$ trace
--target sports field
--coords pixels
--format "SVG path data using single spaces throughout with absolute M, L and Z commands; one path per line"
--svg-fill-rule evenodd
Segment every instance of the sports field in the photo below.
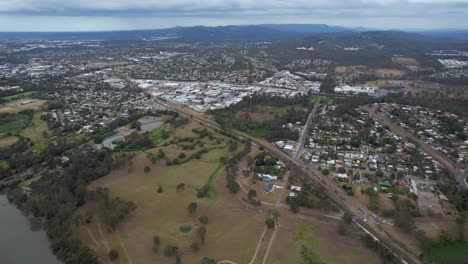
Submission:
M 432 249 L 428 252 L 428 255 L 425 260 L 428 263 L 440 264 L 449 263 L 468 263 L 468 242 L 463 243 L 458 243 L 453 245 L 447 246 L 439 246 Z

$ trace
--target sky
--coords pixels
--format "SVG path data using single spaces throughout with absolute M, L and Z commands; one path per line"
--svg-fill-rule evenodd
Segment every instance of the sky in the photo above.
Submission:
M 262 24 L 272 23 L 283 24 L 323 24 L 380 29 L 422 30 L 431 29 L 468 29 L 468 0 L 0 0 L 0 31 L 92 31 L 152 29 L 181 26 L 204 25 L 208 26 Z

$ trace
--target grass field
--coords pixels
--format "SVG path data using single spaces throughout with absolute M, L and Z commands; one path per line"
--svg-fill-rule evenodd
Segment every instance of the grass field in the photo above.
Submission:
M 131 169 L 127 165 L 92 183 L 88 189 L 93 189 L 100 186 L 109 188 L 111 195 L 135 202 L 137 210 L 119 226 L 117 231 L 110 233 L 100 223 L 98 218 L 94 217 L 92 223 L 75 229 L 82 240 L 93 248 L 99 256 L 107 261 L 107 253 L 109 249 L 118 249 L 120 257 L 115 263 L 173 263 L 176 259 L 164 256 L 163 251 L 165 246 L 169 244 L 178 246 L 182 254 L 183 263 L 199 263 L 204 256 L 220 259 L 227 259 L 242 263 L 249 262 L 258 240 L 250 238 L 259 236 L 264 228 L 263 215 L 242 207 L 228 192 L 223 182 L 224 165 L 218 161 L 221 156 L 229 155 L 225 137 L 215 133 L 214 137 L 222 140 L 222 143 L 212 141 L 208 137 L 201 140 L 206 148 L 218 146 L 198 159 L 193 159 L 178 166 L 167 166 L 162 159 L 153 165 L 143 152 L 133 159 Z M 202 215 L 208 216 L 206 243 L 200 246 L 200 252 L 194 253 L 190 247 L 192 242 L 197 241 L 196 230 L 200 224 L 197 218 Z M 188 156 L 199 149 L 184 150 L 175 143 L 149 150 L 153 153 L 163 150 L 167 158 L 176 158 L 182 150 Z M 211 198 L 196 198 L 197 190 L 207 184 L 216 190 Z M 177 131 L 174 136 L 181 137 L 194 136 L 192 129 L 200 126 L 193 123 Z M 152 235 L 159 235 L 161 239 L 160 251 L 156 254 L 152 253 Z M 198 208 L 194 215 L 189 214 L 187 207 L 191 202 L 197 202 Z M 192 231 L 186 233 L 180 232 L 180 226 L 191 225 Z M 176 186 L 180 183 L 185 183 L 185 190 L 176 193 Z M 79 211 L 95 210 L 94 205 L 87 204 Z M 158 193 L 157 188 L 160 184 L 165 192 Z M 145 165 L 151 168 L 149 173 L 144 172 Z M 173 140 L 171 136 L 167 141 Z
M 397 78 L 402 76 L 406 74 L 406 72 L 402 70 L 396 69 L 381 68 L 377 69 L 372 69 L 365 67 L 367 66 L 360 65 L 356 65 L 354 66 L 340 66 L 335 68 L 335 72 L 339 74 L 343 75 L 347 77 L 358 77 L 362 74 L 372 74 L 376 75 L 380 77 L 393 77 Z
M 46 100 L 33 100 L 33 101 L 29 99 L 19 99 L 17 100 L 10 101 L 8 102 L 0 105 L 0 113 L 15 113 L 20 112 L 20 111 L 29 109 L 34 110 L 38 110 L 42 109 L 47 102 Z
M 268 263 L 274 264 L 291 263 L 381 263 L 379 256 L 374 252 L 366 247 L 360 240 L 359 236 L 352 234 L 342 236 L 337 233 L 337 222 L 326 219 L 310 219 L 306 221 L 295 219 L 284 219 L 287 221 L 282 221 L 276 240 L 271 250 L 271 255 Z M 316 262 L 308 262 L 304 260 L 303 254 L 304 248 L 308 256 Z
M 45 132 L 50 134 L 50 132 L 48 128 L 47 123 L 40 118 L 41 114 L 40 112 L 37 112 L 33 114 L 32 124 L 26 128 L 20 133 L 22 136 L 30 138 L 32 141 L 34 143 L 40 148 L 44 147 L 42 143 L 46 142 L 48 140 L 43 137 L 43 133 Z
M 32 103 L 22 104 L 29 100 L 27 99 L 19 99 L 0 105 L 0 115 L 9 115 L 0 126 L 0 147 L 5 147 L 11 145 L 17 140 L 17 136 L 6 136 L 9 134 L 18 134 L 22 136 L 30 138 L 35 145 L 36 150 L 41 151 L 47 146 L 47 139 L 42 136 L 44 132 L 50 133 L 46 122 L 40 119 L 42 111 L 47 101 L 43 100 L 36 100 Z M 30 116 L 18 113 L 23 110 L 35 110 L 31 119 Z
M 418 66 L 419 65 L 418 61 L 414 58 L 408 57 L 393 57 L 393 59 L 394 63 L 402 65 L 414 65 Z
M 7 101 L 10 101 L 21 98 L 33 96 L 42 93 L 39 91 L 27 91 L 29 92 L 25 92 L 9 96 L 3 97 L 1 98 Z
M 427 263 L 441 264 L 450 263 L 468 263 L 468 242 L 463 243 L 458 243 L 453 245 L 447 246 L 442 246 L 436 247 L 430 250 L 427 255 L 425 261 Z
M 0 168 L 8 168 L 9 166 L 8 162 L 5 160 L 0 160 Z
M 8 147 L 9 146 L 16 142 L 18 138 L 14 136 L 9 136 L 7 137 L 1 138 L 0 141 L 0 148 Z
M 0 137 L 6 137 L 10 135 L 13 135 L 20 132 L 25 128 L 30 125 L 31 120 L 30 116 L 29 116 L 25 114 L 2 114 L 1 122 L 0 127 Z

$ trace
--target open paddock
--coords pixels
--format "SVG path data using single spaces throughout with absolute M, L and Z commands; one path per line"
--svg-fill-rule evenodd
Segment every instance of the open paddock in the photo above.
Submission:
M 5 103 L 0 105 L 0 113 L 14 113 L 29 109 L 34 110 L 40 110 L 47 102 L 46 100 L 32 99 L 24 98 L 26 99 L 20 99 Z

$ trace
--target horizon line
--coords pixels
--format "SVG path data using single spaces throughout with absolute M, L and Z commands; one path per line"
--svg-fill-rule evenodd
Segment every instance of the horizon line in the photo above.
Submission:
M 260 24 L 236 24 L 214 25 L 202 25 L 180 26 L 164 27 L 158 28 L 136 29 L 125 29 L 103 30 L 67 30 L 52 30 L 48 31 L 40 30 L 27 30 L 23 31 L 19 30 L 11 31 L 0 31 L 0 34 L 5 33 L 90 33 L 121 32 L 144 31 L 159 30 L 175 28 L 205 27 L 212 28 L 217 27 L 240 26 L 253 26 L 276 25 L 322 25 L 330 27 L 341 27 L 344 29 L 356 29 L 363 28 L 362 32 L 363 31 L 395 31 L 418 32 L 443 31 L 468 31 L 468 29 L 458 28 L 454 28 L 446 27 L 429 29 L 393 28 L 371 28 L 363 26 L 353 26 L 349 27 L 342 25 L 338 25 L 322 23 L 264 23 Z

